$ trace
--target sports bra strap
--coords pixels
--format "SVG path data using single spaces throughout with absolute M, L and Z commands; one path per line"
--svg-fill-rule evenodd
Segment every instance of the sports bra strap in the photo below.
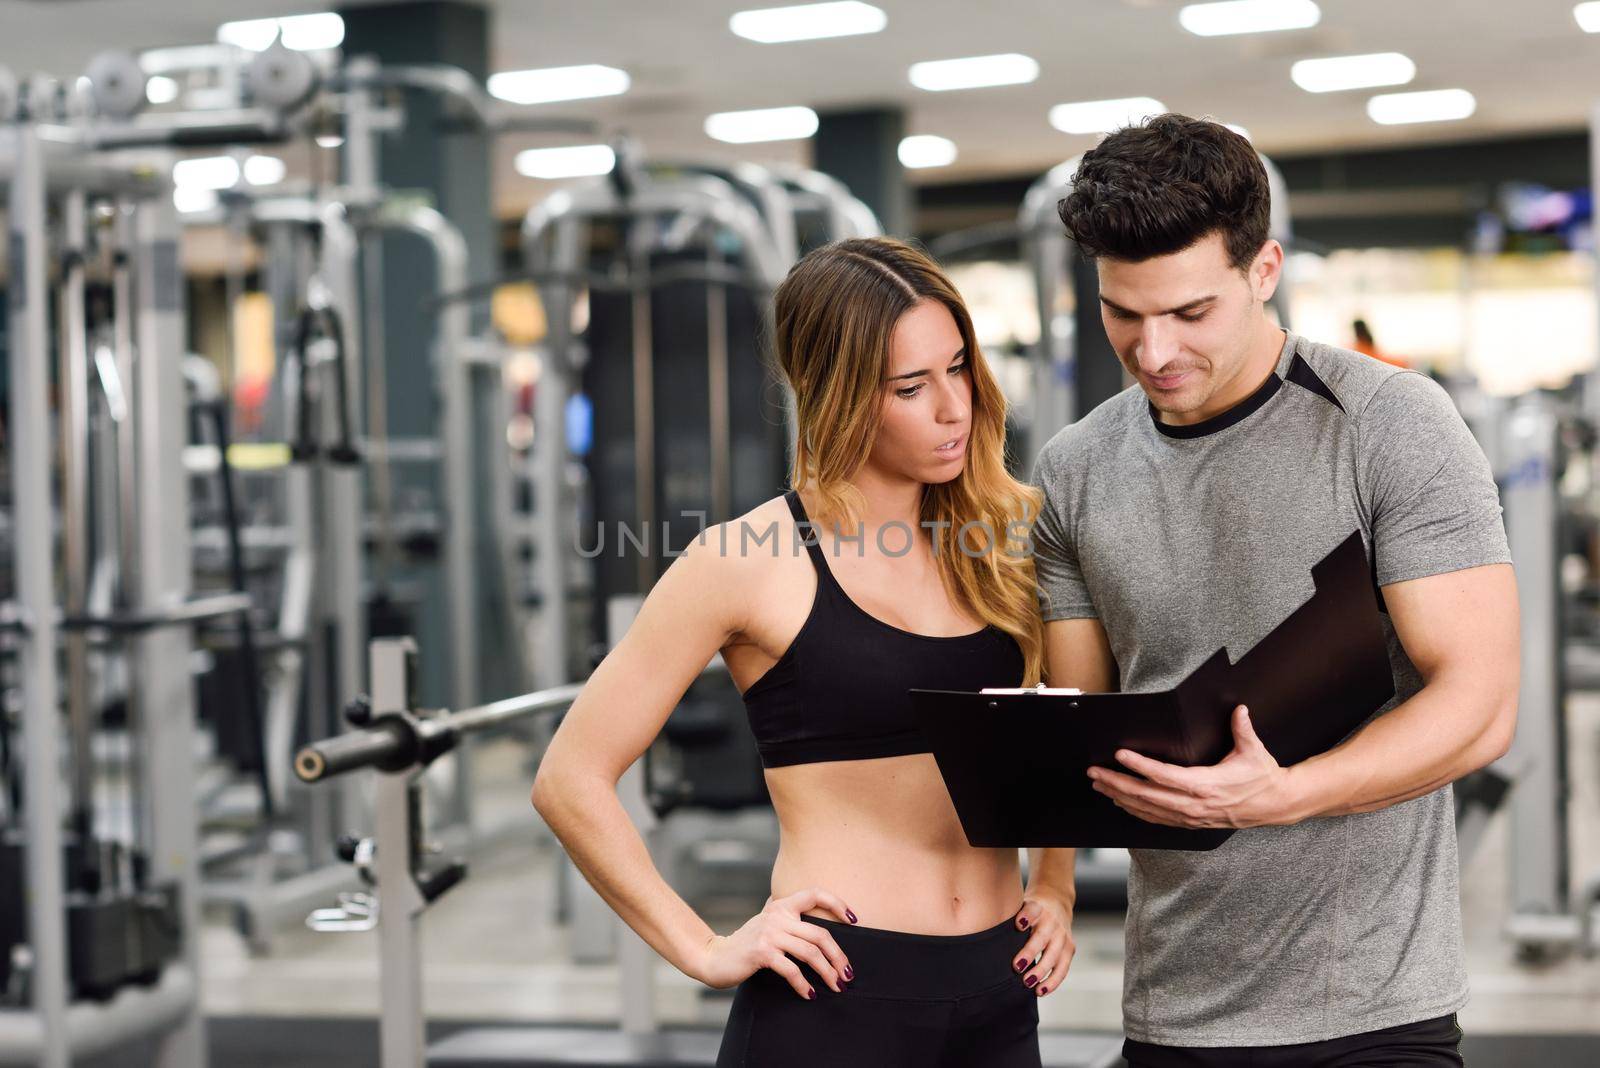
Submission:
M 790 489 L 783 495 L 796 522 L 800 527 L 800 537 L 818 571 L 823 574 L 831 575 L 826 563 L 825 556 L 820 546 L 820 540 L 817 528 L 809 519 L 797 490 Z

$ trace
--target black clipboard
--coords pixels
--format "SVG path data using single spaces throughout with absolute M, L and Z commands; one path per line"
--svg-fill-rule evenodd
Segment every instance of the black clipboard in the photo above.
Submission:
M 1214 850 L 1234 832 L 1226 829 L 1191 830 L 1154 824 L 1135 818 L 1092 789 L 1085 771 L 1093 765 L 1120 769 L 1114 751 L 1127 748 L 1169 763 L 1190 766 L 1218 763 L 1232 748 L 1231 714 L 1240 703 L 1249 706 L 1258 737 L 1281 764 L 1290 765 L 1332 748 L 1379 711 L 1395 692 L 1374 577 L 1359 532 L 1354 533 L 1311 569 L 1315 594 L 1235 663 L 1220 649 L 1173 690 L 1139 694 L 992 694 L 912 689 L 910 697 L 971 846 L 978 847 L 1113 847 Z

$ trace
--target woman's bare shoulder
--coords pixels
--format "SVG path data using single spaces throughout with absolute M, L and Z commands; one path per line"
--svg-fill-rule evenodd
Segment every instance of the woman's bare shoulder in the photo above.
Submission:
M 773 498 L 726 522 L 709 526 L 687 547 L 687 554 L 716 559 L 719 563 L 709 566 L 732 577 L 750 579 L 772 570 L 771 563 L 774 559 L 798 557 L 804 550 L 798 540 L 795 520 L 782 496 Z

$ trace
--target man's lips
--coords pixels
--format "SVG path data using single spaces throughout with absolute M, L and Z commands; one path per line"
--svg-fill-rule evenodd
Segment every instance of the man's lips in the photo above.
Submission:
M 1192 369 L 1182 371 L 1165 375 L 1152 375 L 1148 374 L 1144 375 L 1145 380 L 1155 388 L 1163 390 L 1168 390 L 1178 387 L 1192 374 Z

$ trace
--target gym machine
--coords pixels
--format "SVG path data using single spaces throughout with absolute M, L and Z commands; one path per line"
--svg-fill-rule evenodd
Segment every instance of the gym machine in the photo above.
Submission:
M 1572 869 L 1568 721 L 1570 627 L 1560 569 L 1573 512 L 1560 487 L 1576 450 L 1593 451 L 1593 432 L 1580 407 L 1552 393 L 1537 391 L 1513 398 L 1492 398 L 1460 385 L 1453 391 L 1459 407 L 1491 463 L 1500 492 L 1520 602 L 1522 660 L 1516 739 L 1505 757 L 1455 784 L 1458 834 L 1462 858 L 1469 856 L 1491 814 L 1506 812 L 1508 912 L 1505 933 L 1520 960 L 1535 963 L 1574 949 L 1588 956 L 1596 952 L 1595 911 L 1600 905 L 1600 877 L 1578 882 Z
M 102 95 L 118 95 L 95 128 L 97 143 L 235 147 L 336 132 L 343 138 L 344 180 L 334 188 L 295 195 L 227 189 L 213 210 L 184 213 L 186 225 L 224 225 L 238 245 L 258 237 L 267 252 L 264 273 L 278 317 L 275 346 L 286 456 L 245 478 L 282 518 L 276 527 L 251 523 L 237 539 L 251 558 L 281 561 L 265 594 L 277 610 L 267 682 L 261 814 L 287 812 L 289 824 L 264 818 L 241 836 L 235 827 L 250 816 L 219 802 L 207 860 L 206 901 L 230 906 L 253 949 L 267 950 L 273 930 L 351 880 L 331 851 L 336 828 L 366 824 L 365 803 L 354 789 L 290 798 L 285 774 L 292 745 L 338 724 L 334 695 L 362 687 L 370 585 L 381 631 L 411 627 L 388 595 L 400 551 L 390 469 L 402 461 L 437 465 L 443 515 L 429 516 L 414 544 L 436 543 L 443 558 L 451 647 L 446 663 L 453 702 L 470 703 L 480 667 L 479 459 L 490 481 L 491 552 L 509 589 L 519 585 L 510 528 L 510 467 L 500 435 L 474 433 L 473 412 L 481 392 L 504 404 L 499 378 L 504 351 L 487 339 L 469 336 L 466 247 L 458 230 L 433 208 L 386 192 L 377 179 L 378 140 L 404 123 L 404 113 L 385 102 L 392 89 L 413 88 L 444 96 L 468 121 L 494 128 L 581 129 L 587 125 L 549 118 L 527 119 L 496 105 L 466 73 L 446 67 L 384 67 L 364 57 L 318 67 L 311 57 L 275 46 L 257 56 L 229 46 L 158 50 L 139 58 L 114 54 L 97 58 L 93 72 Z M 373 321 L 380 267 L 376 234 L 404 233 L 427 243 L 435 265 L 434 359 L 441 416 L 439 441 L 405 442 L 362 434 L 365 423 L 383 426 L 381 338 L 362 338 Z M 206 110 L 142 114 L 145 75 L 211 72 L 217 84 Z M 470 777 L 464 752 L 436 773 L 453 777 L 452 833 L 472 837 Z M 517 678 L 529 677 L 520 600 L 501 598 Z M 226 705 L 244 685 L 218 670 L 211 692 Z M 210 531 L 198 540 L 211 555 L 234 552 L 227 531 Z M 378 512 L 370 523 L 362 506 L 369 488 Z M 376 567 L 366 567 L 368 538 L 376 544 Z
M 181 362 L 183 291 L 168 157 L 102 151 L 93 100 L 38 77 L 22 89 L 0 74 L 0 178 L 8 188 L 7 332 L 10 402 L 6 441 L 10 473 L 11 593 L 0 629 L 0 665 L 18 711 L 2 713 L 7 791 L 4 893 L 0 893 L 5 1004 L 0 1009 L 0 1062 L 64 1068 L 72 1058 L 138 1041 L 161 1068 L 189 1068 L 205 1064 L 203 1027 L 197 1010 L 199 894 L 192 795 L 194 714 L 189 666 L 191 627 L 204 619 L 239 616 L 249 602 L 233 593 L 198 598 L 189 592 L 187 503 L 182 456 L 189 420 Z M 124 730 L 101 730 L 106 662 L 115 655 L 125 667 Z M 53 479 L 49 384 L 52 355 L 59 361 L 60 478 Z M 121 781 L 101 782 L 102 741 L 121 743 Z M 59 745 L 62 706 L 56 655 L 64 646 L 68 752 Z M 110 413 L 108 434 L 92 435 L 90 413 L 98 406 Z M 58 515 L 63 593 L 54 588 Z M 100 309 L 92 318 L 86 291 L 92 282 Z M 94 487 L 118 489 L 109 508 Z M 117 562 L 114 576 L 95 566 L 109 556 Z M 51 298 L 59 305 L 52 335 Z M 54 287 L 48 266 L 61 264 Z M 20 721 L 21 746 L 10 744 Z

